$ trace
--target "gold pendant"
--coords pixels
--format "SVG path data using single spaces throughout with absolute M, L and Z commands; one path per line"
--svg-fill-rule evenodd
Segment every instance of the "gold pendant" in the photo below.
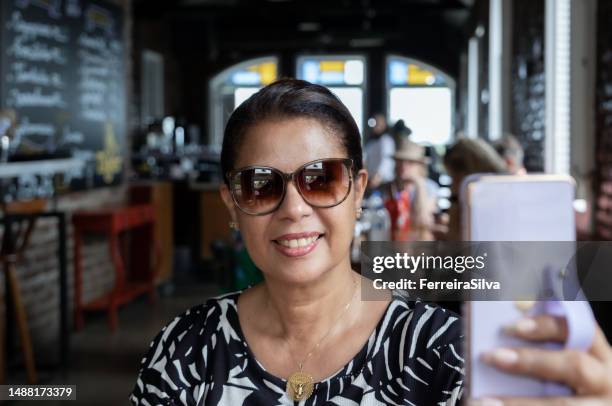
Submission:
M 314 387 L 313 377 L 309 374 L 300 371 L 294 373 L 288 378 L 286 390 L 289 398 L 295 401 L 299 401 L 307 399 L 312 395 Z

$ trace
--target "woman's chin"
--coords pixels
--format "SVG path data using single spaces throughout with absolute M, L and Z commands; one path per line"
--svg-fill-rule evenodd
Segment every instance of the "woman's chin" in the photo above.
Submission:
M 285 283 L 289 285 L 306 285 L 314 283 L 326 273 L 321 267 L 317 267 L 316 265 L 303 263 L 304 264 L 295 265 L 290 268 L 284 268 L 274 271 L 266 273 L 266 277 L 271 278 L 279 282 Z

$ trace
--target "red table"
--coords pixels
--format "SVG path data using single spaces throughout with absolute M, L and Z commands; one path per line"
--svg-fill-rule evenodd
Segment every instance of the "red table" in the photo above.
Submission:
M 84 311 L 94 311 L 107 310 L 110 329 L 114 332 L 118 326 L 117 312 L 118 307 L 145 293 L 149 295 L 150 302 L 155 302 L 155 277 L 158 271 L 161 257 L 161 250 L 157 239 L 154 235 L 155 222 L 154 207 L 147 204 L 80 212 L 74 214 L 72 220 L 74 227 L 74 317 L 75 329 L 80 330 L 84 324 Z M 106 234 L 108 240 L 111 259 L 114 265 L 115 283 L 111 291 L 99 298 L 87 303 L 82 303 L 82 284 L 83 280 L 82 257 L 82 238 L 87 233 L 101 233 Z M 131 247 L 131 256 L 138 259 L 131 268 L 129 275 L 126 271 L 120 248 L 120 234 L 128 231 L 132 233 Z

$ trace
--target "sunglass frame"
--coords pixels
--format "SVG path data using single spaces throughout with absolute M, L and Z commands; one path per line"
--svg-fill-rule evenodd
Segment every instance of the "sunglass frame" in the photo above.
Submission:
M 229 184 L 230 193 L 235 204 L 243 213 L 254 216 L 260 216 L 269 214 L 277 210 L 282 204 L 286 195 L 287 187 L 289 181 L 293 181 L 296 188 L 303 200 L 311 206 L 317 208 L 329 208 L 337 206 L 344 202 L 349 195 L 352 188 L 353 178 L 353 160 L 350 158 L 326 158 L 308 162 L 300 166 L 294 171 L 290 173 L 286 173 L 274 167 L 256 165 L 243 167 L 227 172 L 226 177 Z M 332 161 L 342 161 L 348 170 L 349 176 L 349 182 L 346 194 L 341 200 L 334 204 L 321 206 L 312 204 L 304 195 L 299 185 L 295 178 L 298 174 L 308 166 L 321 162 L 329 162 Z M 233 179 L 237 175 L 241 172 L 252 169 L 261 169 L 270 170 L 281 176 L 283 182 L 282 186 L 283 188 L 281 196 L 277 204 L 271 209 L 261 213 L 252 213 L 241 207 L 236 196 Z

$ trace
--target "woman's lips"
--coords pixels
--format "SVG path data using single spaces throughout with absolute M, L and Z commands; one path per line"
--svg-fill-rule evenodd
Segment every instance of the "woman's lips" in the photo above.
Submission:
M 289 246 L 281 244 L 278 240 L 273 240 L 275 248 L 281 253 L 286 256 L 291 257 L 298 257 L 306 255 L 313 251 L 316 247 L 320 239 L 323 238 L 323 234 L 320 234 L 314 241 L 310 242 L 305 245 L 297 246 Z

